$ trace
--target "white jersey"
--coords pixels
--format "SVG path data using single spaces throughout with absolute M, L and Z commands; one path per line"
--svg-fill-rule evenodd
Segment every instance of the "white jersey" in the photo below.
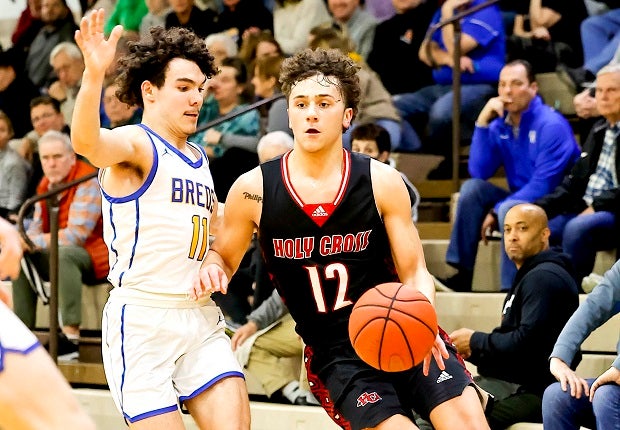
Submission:
M 40 346 L 38 339 L 4 303 L 0 300 L 0 373 L 4 368 L 4 355 L 7 353 L 14 353 L 27 354 Z
M 108 278 L 115 288 L 111 294 L 129 301 L 159 300 L 170 302 L 172 306 L 188 307 L 205 305 L 188 299 L 187 292 L 209 248 L 209 226 L 216 198 L 206 155 L 199 146 L 188 143 L 198 159 L 189 158 L 145 125 L 140 124 L 153 144 L 153 165 L 144 184 L 136 192 L 124 197 L 109 196 L 102 187 L 102 211 L 104 223 L 104 239 L 109 249 L 110 267 Z

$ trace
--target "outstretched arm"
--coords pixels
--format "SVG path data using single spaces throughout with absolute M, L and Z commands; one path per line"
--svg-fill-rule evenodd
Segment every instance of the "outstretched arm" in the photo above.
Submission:
M 225 202 L 224 214 L 217 232 L 216 237 L 189 292 L 190 298 L 197 299 L 217 291 L 226 293 L 229 281 L 238 267 L 250 244 L 253 233 L 258 224 L 262 207 L 262 176 L 259 166 L 238 178 L 231 188 Z
M 98 167 L 107 167 L 124 161 L 133 160 L 134 148 L 131 142 L 135 139 L 128 139 L 125 132 L 124 138 L 118 130 L 111 130 L 101 129 L 99 116 L 102 90 L 106 70 L 114 59 L 117 45 L 123 30 L 122 26 L 116 26 L 107 41 L 103 35 L 104 17 L 104 12 L 102 8 L 82 18 L 80 25 L 80 29 L 76 31 L 75 38 L 77 44 L 81 50 L 84 58 L 85 67 L 79 92 L 76 98 L 72 121 L 71 138 L 75 151 L 85 157 L 93 164 Z
M 387 165 L 374 161 L 371 165 L 372 183 L 378 209 L 384 220 L 385 227 L 389 238 L 392 255 L 400 281 L 419 290 L 434 304 L 435 296 L 435 289 L 434 282 L 426 267 L 421 241 L 410 215 L 410 203 L 409 196 L 399 172 Z M 442 338 L 438 335 L 432 349 L 424 360 L 423 372 L 427 376 L 430 365 L 430 361 L 433 357 L 441 369 L 445 368 L 442 357 L 448 359 L 448 353 Z

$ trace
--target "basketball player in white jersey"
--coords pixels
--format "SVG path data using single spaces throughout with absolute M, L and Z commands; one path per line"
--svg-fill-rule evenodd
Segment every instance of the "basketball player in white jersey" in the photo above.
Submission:
M 82 19 L 75 39 L 84 56 L 85 68 L 73 115 L 72 139 L 75 150 L 101 169 L 99 178 L 103 196 L 104 238 L 109 248 L 110 262 L 109 280 L 114 286 L 103 314 L 102 350 L 107 380 L 117 406 L 131 429 L 184 429 L 178 406 L 186 408 L 201 429 L 249 430 L 250 417 L 248 396 L 241 368 L 232 353 L 221 312 L 208 295 L 197 301 L 189 299 L 187 291 L 194 281 L 208 249 L 209 225 L 218 208 L 206 156 L 199 146 L 186 142 L 195 129 L 206 83 L 217 71 L 203 41 L 187 29 L 154 27 L 150 35 L 131 45 L 128 54 L 119 60 L 118 95 L 122 102 L 143 107 L 142 124 L 118 127 L 110 130 L 100 128 L 99 109 L 105 72 L 112 62 L 122 28 L 117 26 L 106 41 L 103 34 L 104 13 L 100 10 Z
M 0 289 L 0 429 L 43 429 L 54 430 L 85 429 L 89 430 L 95 428 L 93 421 L 80 406 L 77 400 L 73 395 L 70 387 L 38 340 L 2 301 L 8 299 Z M 4 219 L 0 219 L 0 280 L 7 277 L 16 278 L 19 274 L 22 248 L 20 239 L 16 229 Z

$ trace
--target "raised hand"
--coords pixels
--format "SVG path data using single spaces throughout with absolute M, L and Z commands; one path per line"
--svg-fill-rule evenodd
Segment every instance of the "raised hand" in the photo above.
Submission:
M 80 22 L 80 29 L 75 32 L 75 40 L 83 55 L 85 64 L 85 73 L 90 73 L 104 75 L 106 70 L 115 58 L 116 48 L 119 40 L 123 32 L 122 26 L 118 25 L 113 29 L 108 39 L 106 41 L 103 30 L 105 19 L 103 9 L 99 9 L 83 17 Z

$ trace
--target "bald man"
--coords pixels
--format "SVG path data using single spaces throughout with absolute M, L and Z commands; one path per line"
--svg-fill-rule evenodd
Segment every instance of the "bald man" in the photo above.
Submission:
M 548 357 L 561 330 L 578 305 L 578 291 L 569 257 L 549 248 L 550 230 L 545 212 L 538 206 L 528 203 L 514 206 L 506 214 L 503 227 L 505 251 L 518 270 L 514 281 L 504 301 L 501 324 L 490 333 L 479 332 L 466 328 L 457 329 L 450 336 L 461 356 L 477 366 L 478 376 L 474 378 L 480 386 L 495 396 L 495 403 L 488 417 L 491 429 L 503 429 L 517 422 L 542 422 L 542 395 L 546 387 L 555 380 L 549 370 Z

